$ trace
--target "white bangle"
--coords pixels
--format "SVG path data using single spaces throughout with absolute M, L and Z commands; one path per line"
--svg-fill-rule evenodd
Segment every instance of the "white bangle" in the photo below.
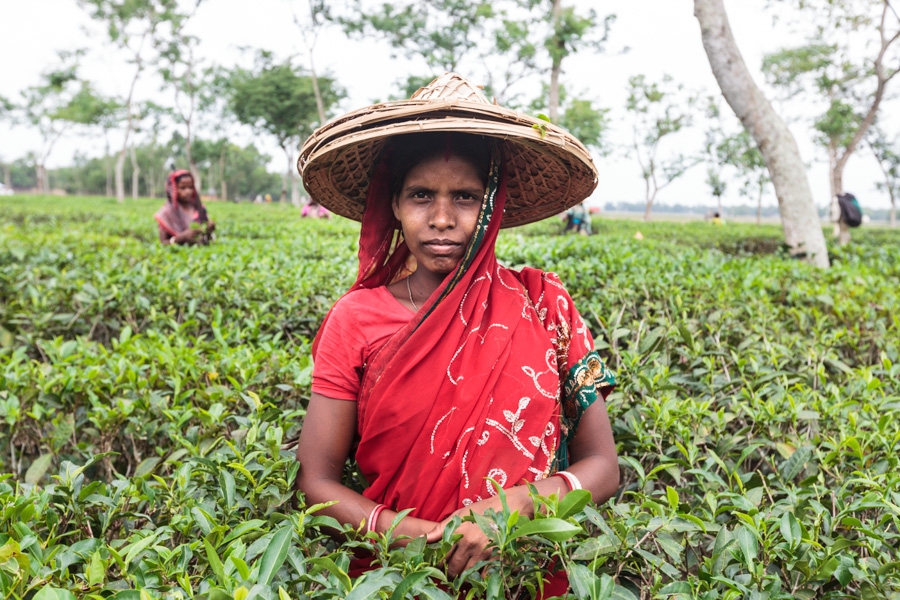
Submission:
M 562 477 L 567 483 L 571 491 L 583 489 L 581 483 L 577 477 L 573 474 L 567 471 L 559 471 L 555 474 Z

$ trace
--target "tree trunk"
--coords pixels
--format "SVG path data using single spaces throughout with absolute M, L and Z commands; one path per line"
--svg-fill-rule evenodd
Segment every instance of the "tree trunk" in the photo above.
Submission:
M 760 184 L 758 196 L 757 211 L 756 225 L 761 225 L 762 202 L 763 192 L 763 188 Z
M 185 140 L 185 152 L 188 164 L 188 169 L 192 176 L 197 193 L 202 196 L 203 193 L 202 180 L 201 174 L 193 158 L 191 150 L 191 131 L 190 124 L 188 121 L 187 128 L 187 136 Z
M 223 201 L 227 201 L 227 186 L 225 178 L 225 162 L 226 156 L 227 144 L 223 139 L 219 163 L 219 172 L 221 195 Z
M 655 197 L 655 191 L 651 191 L 651 181 L 649 177 L 645 177 L 645 203 L 646 201 L 645 213 L 643 219 L 645 221 L 651 221 L 651 213 L 652 207 Z
M 291 204 L 297 208 L 301 208 L 301 197 L 300 193 L 299 176 L 296 172 L 292 172 L 291 177 Z
M 122 148 L 117 158 L 115 169 L 116 196 L 119 203 L 124 203 L 125 196 L 124 179 L 124 167 L 125 155 L 128 149 L 131 134 L 134 129 L 134 117 L 132 109 L 134 90 L 143 68 L 143 64 L 141 56 L 144 44 L 150 32 L 146 30 L 142 36 L 137 50 L 134 56 L 134 61 L 137 66 L 125 103 L 125 108 L 127 115 L 127 124 L 125 137 Z
M 805 256 L 806 260 L 819 267 L 828 267 L 829 263 L 824 236 L 807 178 L 805 167 L 792 134 L 752 79 L 733 37 L 722 0 L 694 0 L 695 15 L 700 25 L 703 44 L 714 74 L 726 100 L 755 141 L 764 158 L 776 192 L 786 242 L 791 249 L 792 254 Z
M 553 0 L 552 11 L 553 40 L 551 45 L 555 46 L 554 51 L 551 56 L 552 62 L 550 82 L 548 96 L 548 117 L 552 123 L 558 124 L 559 102 L 559 79 L 561 70 L 562 54 L 564 47 L 564 42 L 560 39 L 559 33 L 562 9 L 561 0 Z
M 133 171 L 132 172 L 132 199 L 137 202 L 139 195 L 140 168 L 137 161 L 136 150 L 133 142 L 130 149 L 131 162 Z
M 112 176 L 110 148 L 108 135 L 108 131 L 105 131 L 105 150 L 104 163 L 106 179 L 106 184 L 105 193 L 107 197 L 112 197 L 113 194 L 112 189 Z
M 118 203 L 124 203 L 125 196 L 124 175 L 124 166 L 127 150 L 127 146 L 122 148 L 118 155 L 115 166 L 115 176 L 116 196 Z
M 893 193 L 891 193 L 891 206 L 889 214 L 889 225 L 892 229 L 897 226 L 896 203 L 896 199 Z
M 292 169 L 293 171 L 292 157 L 289 148 L 289 142 L 286 142 L 282 147 L 287 158 L 287 169 L 284 173 L 283 177 L 281 194 L 279 202 L 287 202 L 287 195 L 288 183 Z
M 43 194 L 47 193 L 46 186 L 46 170 L 44 165 L 40 163 L 36 165 L 35 173 L 36 171 L 36 186 L 38 194 Z
M 310 53 L 310 66 L 311 80 L 319 118 L 319 126 L 325 125 L 326 117 L 323 100 L 321 94 L 317 79 L 317 75 L 313 64 L 312 51 Z

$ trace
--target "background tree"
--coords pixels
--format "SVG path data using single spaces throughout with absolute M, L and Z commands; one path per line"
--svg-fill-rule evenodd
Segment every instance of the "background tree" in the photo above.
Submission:
M 564 60 L 578 51 L 602 51 L 615 16 L 599 17 L 594 9 L 582 14 L 559 0 L 498 0 L 494 2 L 454 0 L 399 0 L 374 6 L 362 0 L 355 0 L 350 9 L 329 17 L 343 26 L 345 32 L 353 38 L 377 37 L 386 41 L 399 53 L 424 64 L 424 70 L 409 76 L 400 86 L 400 98 L 406 98 L 443 71 L 464 71 L 470 78 L 485 83 L 486 94 L 505 106 L 518 107 L 523 84 L 539 82 L 544 90 L 541 100 L 535 101 L 554 123 L 560 123 L 562 98 L 561 78 Z
M 726 182 L 720 179 L 721 172 L 726 169 L 734 172 L 741 184 L 739 191 L 740 195 L 756 202 L 756 223 L 761 225 L 762 211 L 762 198 L 767 185 L 771 182 L 763 157 L 747 131 L 738 123 L 739 130 L 731 133 L 726 131 L 727 125 L 719 106 L 717 98 L 710 98 L 707 113 L 711 123 L 706 135 L 706 149 L 709 160 L 715 165 L 716 177 L 709 176 L 707 182 L 715 196 L 717 190 L 721 187 L 720 195 L 724 193 Z M 718 209 L 722 210 L 721 202 Z
M 160 66 L 159 73 L 172 90 L 172 113 L 178 122 L 184 129 L 184 148 L 188 166 L 198 190 L 202 190 L 202 175 L 192 154 L 192 145 L 197 116 L 211 101 L 207 92 L 211 85 L 214 74 L 211 68 L 204 69 L 195 52 L 199 40 L 185 32 L 185 27 L 203 0 L 194 0 L 192 13 L 175 14 L 170 18 L 171 35 L 157 38 L 155 42 L 159 53 Z
M 124 202 L 125 193 L 124 180 L 124 166 L 135 125 L 135 99 L 134 94 L 136 85 L 148 63 L 153 61 L 148 56 L 153 49 L 154 36 L 158 35 L 162 38 L 172 33 L 171 27 L 166 31 L 161 31 L 166 24 L 171 24 L 180 17 L 177 0 L 78 0 L 80 5 L 86 8 L 92 18 L 104 24 L 110 41 L 129 56 L 129 61 L 133 66 L 133 75 L 126 95 L 123 101 L 125 125 L 122 147 L 118 154 L 115 166 L 116 197 L 119 202 Z
M 90 125 L 98 123 L 110 109 L 110 103 L 96 94 L 90 84 L 78 78 L 76 61 L 80 53 L 61 53 L 60 58 L 63 63 L 59 68 L 43 74 L 41 84 L 27 88 L 23 93 L 23 103 L 20 109 L 24 120 L 32 125 L 39 131 L 41 138 L 41 149 L 36 155 L 36 169 L 37 189 L 40 194 L 49 190 L 49 180 L 46 168 L 46 164 L 55 145 L 61 137 L 75 125 Z
M 579 15 L 572 6 L 564 7 L 561 0 L 545 0 L 538 5 L 549 3 L 552 28 L 544 43 L 551 61 L 548 92 L 548 115 L 553 123 L 559 123 L 559 110 L 561 98 L 560 78 L 562 71 L 562 63 L 565 58 L 581 50 L 591 50 L 597 52 L 602 52 L 612 24 L 615 20 L 615 15 L 607 15 L 601 22 L 596 11 L 591 9 L 584 15 Z
M 828 268 L 829 262 L 824 237 L 807 179 L 805 168 L 795 141 L 790 131 L 754 82 L 738 49 L 729 25 L 722 0 L 694 0 L 694 13 L 700 25 L 702 41 L 714 75 L 725 98 L 743 125 L 750 133 L 764 157 L 775 188 L 786 242 L 794 255 L 803 255 L 815 265 Z
M 306 17 L 302 18 L 295 12 L 293 16 L 294 22 L 301 31 L 301 36 L 307 48 L 308 57 L 310 68 L 310 76 L 316 103 L 319 122 L 324 123 L 326 119 L 325 103 L 318 85 L 318 78 L 315 63 L 315 48 L 320 33 L 331 18 L 330 12 L 326 0 L 306 0 Z
M 11 188 L 19 189 L 37 188 L 37 172 L 35 166 L 37 162 L 37 158 L 35 152 L 28 152 L 22 157 L 14 160 L 9 164 L 10 172 Z
M 5 121 L 13 122 L 13 112 L 15 109 L 15 105 L 4 96 L 0 96 L 0 122 Z M 9 162 L 5 160 L 0 160 L 4 173 L 4 184 L 7 189 L 12 189 L 11 176 L 11 166 Z
M 607 139 L 610 124 L 608 115 L 609 109 L 597 107 L 593 101 L 583 98 L 570 96 L 564 87 L 560 89 L 560 95 L 562 111 L 558 124 L 571 132 L 574 136 L 600 156 L 606 156 L 610 154 L 612 149 Z M 547 109 L 545 102 L 547 95 L 546 90 L 548 86 L 544 84 L 545 93 L 529 105 L 528 110 L 534 114 L 545 114 Z
M 895 136 L 893 140 L 888 140 L 887 135 L 880 127 L 874 125 L 870 128 L 867 140 L 869 147 L 876 159 L 885 180 L 876 184 L 878 189 L 888 193 L 891 203 L 889 215 L 889 227 L 897 227 L 897 199 L 900 194 L 900 137 Z
M 295 176 L 295 157 L 302 139 L 308 137 L 320 123 L 311 78 L 289 60 L 276 64 L 270 52 L 261 52 L 257 55 L 254 67 L 250 70 L 239 68 L 232 72 L 230 80 L 230 107 L 238 120 L 260 132 L 273 136 L 285 154 L 287 166 L 283 181 L 281 201 L 286 201 L 288 180 L 292 179 L 295 190 L 298 182 Z M 331 77 L 318 77 L 318 85 L 327 112 L 345 94 Z
M 804 95 L 804 107 L 817 102 L 823 106 L 823 112 L 815 119 L 814 126 L 818 133 L 817 140 L 827 150 L 830 168 L 829 180 L 832 202 L 837 203 L 836 196 L 843 192 L 843 173 L 849 159 L 864 140 L 868 130 L 875 122 L 888 86 L 900 67 L 900 19 L 888 0 L 864 0 L 836 2 L 832 0 L 781 0 L 798 6 L 804 23 L 813 23 L 809 44 L 767 55 L 762 68 L 769 82 L 787 91 L 788 96 Z M 849 229 L 836 222 L 835 233 L 844 242 L 849 240 Z
M 671 77 L 665 76 L 661 83 L 648 82 L 643 74 L 629 78 L 629 92 L 626 107 L 632 117 L 633 139 L 632 154 L 638 162 L 645 185 L 645 220 L 650 220 L 652 207 L 659 192 L 681 176 L 700 161 L 699 157 L 690 156 L 680 153 L 665 153 L 660 155 L 661 144 L 691 124 L 692 107 L 696 99 L 684 93 L 682 85 L 673 83 Z
M 742 196 L 756 201 L 756 223 L 761 225 L 762 211 L 762 199 L 766 189 L 771 182 L 763 155 L 756 146 L 750 134 L 744 129 L 721 140 L 715 150 L 721 162 L 730 165 L 736 169 L 741 185 L 739 191 Z
M 464 0 L 434 0 L 400 1 L 394 4 L 386 3 L 371 8 L 361 0 L 353 0 L 344 12 L 329 16 L 343 27 L 345 33 L 356 39 L 368 39 L 375 37 L 385 40 L 396 50 L 411 58 L 419 57 L 423 59 L 429 72 L 438 74 L 442 71 L 456 72 L 466 55 L 475 49 L 480 38 L 478 33 L 486 30 L 484 23 L 496 14 L 491 2 Z
M 710 190 L 710 192 L 716 199 L 717 207 L 717 211 L 720 216 L 724 215 L 722 204 L 722 198 L 727 188 L 727 183 L 721 176 L 720 165 L 710 165 L 707 169 L 707 174 L 706 183 Z

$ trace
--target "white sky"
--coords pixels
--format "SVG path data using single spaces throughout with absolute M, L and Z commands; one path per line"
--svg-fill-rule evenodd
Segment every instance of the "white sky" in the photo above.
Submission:
M 611 110 L 611 141 L 621 148 L 631 143 L 631 129 L 624 106 L 628 77 L 642 73 L 654 81 L 667 73 L 687 87 L 716 95 L 720 94 L 704 53 L 691 0 L 578 0 L 574 3 L 597 8 L 598 12 L 617 14 L 608 50 L 629 46 L 629 53 L 581 54 L 565 60 L 563 82 L 568 90 Z M 38 83 L 40 73 L 55 63 L 58 51 L 86 47 L 90 49 L 80 73 L 105 94 L 125 96 L 132 72 L 119 51 L 106 40 L 105 33 L 74 0 L 0 0 L 0 54 L 5 60 L 0 76 L 0 94 L 16 102 L 22 89 Z M 209 61 L 228 67 L 251 60 L 241 47 L 264 48 L 281 57 L 297 55 L 296 64 L 306 65 L 306 48 L 292 19 L 292 8 L 303 14 L 306 0 L 205 0 L 189 25 L 191 32 L 200 38 L 199 54 Z M 422 72 L 421 64 L 393 58 L 385 42 L 350 42 L 334 27 L 321 36 L 315 52 L 318 72 L 330 71 L 349 93 L 340 108 L 350 111 L 396 92 L 394 83 L 414 71 Z M 731 25 L 745 60 L 759 84 L 764 83 L 759 69 L 764 53 L 805 41 L 783 25 L 774 25 L 763 0 L 725 0 Z M 619 150 L 607 158 L 596 158 L 601 182 L 590 203 L 600 205 L 607 201 L 643 201 L 644 186 L 637 163 Z M 824 150 L 811 143 L 812 130 L 802 102 L 774 105 L 792 120 L 791 126 L 809 168 L 808 176 L 817 204 L 823 206 L 829 201 L 827 159 Z M 884 208 L 890 205 L 886 193 L 874 189 L 881 176 L 876 164 L 864 147 L 850 160 L 844 174 L 844 188 L 857 194 L 864 206 Z M 657 203 L 714 204 L 705 182 L 706 170 L 702 165 L 658 194 Z M 10 161 L 40 148 L 40 140 L 35 130 L 0 122 L 0 157 Z M 102 134 L 96 133 L 92 138 L 71 136 L 58 142 L 48 163 L 51 167 L 69 164 L 76 149 L 93 156 L 103 154 Z M 243 144 L 251 140 L 273 157 L 272 169 L 280 171 L 285 159 L 273 141 L 243 132 L 234 141 Z M 138 99 L 165 102 L 168 94 L 153 75 L 144 75 L 137 92 Z M 675 142 L 683 152 L 700 151 L 704 134 L 699 129 Z M 725 204 L 751 203 L 738 196 L 736 181 L 726 191 Z M 889 102 L 886 115 L 897 102 Z M 765 202 L 775 203 L 771 193 Z

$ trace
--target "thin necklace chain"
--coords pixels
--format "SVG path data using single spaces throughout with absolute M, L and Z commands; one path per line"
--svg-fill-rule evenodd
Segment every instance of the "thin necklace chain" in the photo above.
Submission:
M 415 309 L 416 313 L 420 312 L 419 311 L 419 307 L 418 307 L 413 299 L 413 295 L 412 294 L 409 279 L 410 281 L 410 277 L 407 277 L 406 280 L 409 296 L 409 297 L 411 303 Z

